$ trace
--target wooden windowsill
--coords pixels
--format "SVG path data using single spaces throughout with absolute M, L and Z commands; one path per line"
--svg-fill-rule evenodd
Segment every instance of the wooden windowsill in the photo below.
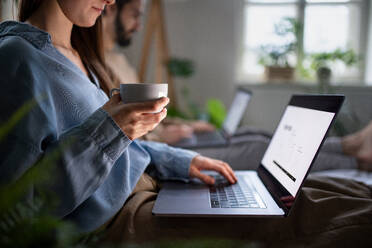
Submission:
M 319 85 L 315 83 L 303 82 L 289 82 L 291 83 L 281 82 L 249 82 L 247 83 L 242 83 L 238 84 L 238 86 L 245 87 L 253 89 L 255 88 L 258 89 L 291 89 L 314 90 L 319 89 Z M 343 89 L 348 90 L 361 90 L 359 89 L 368 90 L 372 90 L 372 85 L 366 84 L 367 83 L 353 84 L 339 84 L 341 83 L 333 84 L 331 82 L 331 89 L 339 90 Z

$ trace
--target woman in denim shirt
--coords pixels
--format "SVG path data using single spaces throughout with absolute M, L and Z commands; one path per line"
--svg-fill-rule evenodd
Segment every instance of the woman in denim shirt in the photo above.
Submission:
M 232 170 L 226 163 L 201 156 L 193 152 L 170 147 L 164 144 L 137 140 L 152 129 L 166 116 L 166 109 L 169 99 L 163 98 L 153 102 L 129 104 L 122 104 L 118 94 L 109 100 L 107 94 L 111 88 L 114 77 L 106 68 L 103 57 L 101 26 L 101 14 L 106 5 L 112 4 L 115 0 L 23 0 L 20 4 L 20 22 L 9 21 L 0 24 L 0 45 L 1 119 L 3 123 L 10 118 L 15 111 L 32 100 L 37 103 L 32 108 L 10 132 L 0 146 L 0 184 L 7 184 L 15 181 L 34 165 L 57 151 L 59 155 L 53 168 L 51 189 L 55 192 L 59 199 L 55 214 L 60 218 L 73 220 L 83 232 L 89 232 L 100 227 L 116 214 L 123 205 L 145 170 L 160 179 L 173 179 L 186 181 L 191 177 L 196 177 L 210 184 L 214 182 L 212 178 L 201 173 L 200 170 L 214 170 L 222 174 L 232 183 L 236 182 L 236 178 Z M 150 113 L 161 109 L 159 113 Z

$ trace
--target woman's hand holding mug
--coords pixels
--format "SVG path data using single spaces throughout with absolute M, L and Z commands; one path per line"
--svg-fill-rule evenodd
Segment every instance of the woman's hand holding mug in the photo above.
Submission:
M 106 112 L 108 112 L 113 119 L 116 123 L 128 137 L 132 140 L 136 139 L 146 134 L 151 131 L 165 118 L 167 114 L 167 110 L 165 107 L 169 102 L 169 98 L 165 97 L 155 100 L 143 102 L 135 103 L 130 103 L 124 104 L 121 100 L 120 94 L 117 94 L 112 96 L 110 100 L 102 107 Z
M 107 111 L 122 130 L 131 140 L 137 139 L 151 131 L 166 117 L 167 111 L 165 107 L 169 102 L 169 99 L 166 97 L 168 92 L 168 84 L 156 84 L 134 83 L 132 84 L 121 84 L 119 89 L 112 89 L 110 92 L 110 100 L 102 108 Z M 116 90 L 120 94 L 113 95 Z

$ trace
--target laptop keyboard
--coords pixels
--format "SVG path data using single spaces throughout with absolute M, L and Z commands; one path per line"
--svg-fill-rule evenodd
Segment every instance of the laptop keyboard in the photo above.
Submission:
M 210 202 L 212 208 L 267 208 L 256 190 L 252 185 L 248 185 L 245 181 L 242 176 L 238 176 L 238 183 L 231 185 L 223 176 L 218 175 L 213 177 L 216 179 L 215 184 L 209 188 L 210 192 Z

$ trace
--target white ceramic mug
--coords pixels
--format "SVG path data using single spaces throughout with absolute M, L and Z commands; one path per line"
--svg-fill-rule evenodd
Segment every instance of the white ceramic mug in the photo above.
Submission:
M 134 83 L 130 84 L 120 84 L 120 89 L 115 88 L 110 91 L 110 99 L 114 92 L 119 92 L 123 103 L 129 103 L 149 101 L 158 99 L 162 97 L 167 97 L 168 93 L 168 84 L 161 84 L 141 83 Z

